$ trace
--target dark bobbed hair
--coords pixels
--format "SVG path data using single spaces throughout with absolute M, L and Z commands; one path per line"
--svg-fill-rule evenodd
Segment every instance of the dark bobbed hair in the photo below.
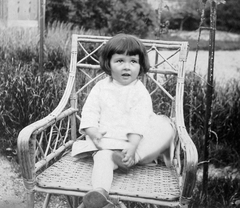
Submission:
M 101 68 L 106 74 L 111 75 L 110 61 L 113 54 L 124 54 L 132 56 L 133 55 L 139 55 L 139 59 L 140 69 L 139 75 L 141 75 L 147 73 L 150 67 L 148 56 L 146 49 L 142 42 L 136 37 L 132 35 L 124 34 L 118 34 L 110 39 L 103 47 L 100 51 L 100 55 L 99 59 Z

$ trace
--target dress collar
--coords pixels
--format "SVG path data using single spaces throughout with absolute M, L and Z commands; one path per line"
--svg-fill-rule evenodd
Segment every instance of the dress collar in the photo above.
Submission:
M 122 87 L 126 87 L 135 85 L 138 81 L 138 79 L 134 80 L 134 81 L 127 85 L 123 85 L 121 84 L 117 81 L 111 77 L 112 83 L 117 86 Z

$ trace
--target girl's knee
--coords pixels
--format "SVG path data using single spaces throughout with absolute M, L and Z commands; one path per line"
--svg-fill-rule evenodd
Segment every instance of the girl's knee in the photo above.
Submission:
M 164 115 L 155 115 L 151 120 L 151 124 L 152 128 L 160 134 L 164 134 L 169 136 L 170 137 L 174 137 L 176 133 L 176 130 L 175 125 L 171 119 Z
M 170 137 L 175 137 L 176 133 L 176 129 L 173 123 L 172 124 L 170 120 L 169 122 L 167 122 L 165 123 L 164 128 L 165 132 L 169 134 Z
M 101 150 L 97 151 L 93 157 L 94 165 L 94 167 L 103 168 L 107 168 L 105 169 L 111 168 L 109 169 L 115 170 L 117 167 L 113 161 L 112 157 L 113 151 L 111 150 Z

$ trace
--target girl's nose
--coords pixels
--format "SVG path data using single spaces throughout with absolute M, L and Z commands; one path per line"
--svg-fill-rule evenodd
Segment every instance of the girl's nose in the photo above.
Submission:
M 126 62 L 124 66 L 125 71 L 126 70 L 130 70 L 130 63 Z

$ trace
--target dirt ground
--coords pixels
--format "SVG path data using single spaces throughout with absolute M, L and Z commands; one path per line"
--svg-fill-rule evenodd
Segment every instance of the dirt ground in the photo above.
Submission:
M 21 176 L 19 166 L 15 161 L 14 159 L 10 160 L 5 157 L 1 155 L 0 156 L 0 208 L 27 208 L 25 190 Z M 49 208 L 69 208 L 66 201 L 62 196 L 58 197 L 57 196 L 53 196 L 51 202 L 49 206 Z M 44 200 L 44 195 L 42 194 L 36 194 L 36 197 L 35 208 L 39 208 L 42 207 Z
M 21 176 L 19 172 L 19 168 L 16 162 L 14 161 L 10 162 L 8 159 L 3 156 L 0 156 L 0 208 L 23 208 L 25 207 L 24 188 L 22 182 Z

